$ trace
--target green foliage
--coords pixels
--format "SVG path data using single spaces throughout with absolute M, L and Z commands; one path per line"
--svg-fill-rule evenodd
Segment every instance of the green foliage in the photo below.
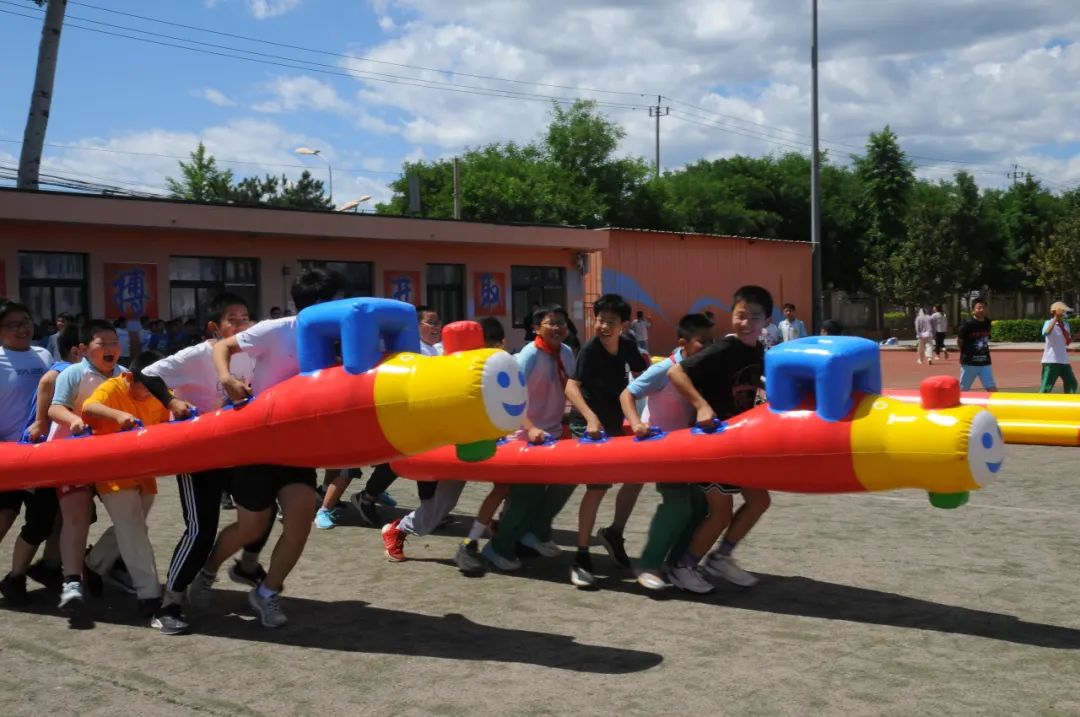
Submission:
M 889 330 L 901 330 L 913 327 L 913 319 L 907 312 L 901 311 L 889 311 L 884 313 L 883 319 L 885 328 Z
M 1080 210 L 1060 222 L 1052 234 L 1036 246 L 1032 252 L 1026 266 L 1027 272 L 1033 279 L 1036 285 L 1056 295 L 1061 295 L 1065 292 L 1075 292 L 1080 285 Z
M 322 181 L 315 179 L 306 169 L 295 183 L 284 176 L 247 177 L 234 184 L 232 171 L 218 168 L 215 158 L 207 153 L 201 141 L 191 156 L 191 162 L 179 162 L 182 177 L 178 180 L 169 177 L 165 180 L 173 198 L 210 203 L 229 203 L 245 205 L 261 205 L 315 209 L 333 209 L 333 204 L 325 195 Z
M 1044 339 L 1041 333 L 1046 318 L 1033 319 L 997 320 L 992 320 L 991 340 L 997 342 L 1013 342 L 1042 343 Z M 1071 332 L 1075 335 L 1080 329 L 1080 318 L 1068 319 Z

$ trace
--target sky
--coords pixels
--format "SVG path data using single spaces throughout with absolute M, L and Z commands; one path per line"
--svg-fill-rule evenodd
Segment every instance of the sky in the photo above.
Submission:
M 618 153 L 653 158 L 656 126 L 648 107 L 671 108 L 660 121 L 661 167 L 672 170 L 703 158 L 810 151 L 810 0 L 274 0 L 175 0 L 167 4 L 122 0 L 68 1 L 42 173 L 158 195 L 199 141 L 237 177 L 269 173 L 297 177 L 305 168 L 324 180 L 332 167 L 335 204 L 369 195 L 385 201 L 404 161 L 440 159 L 493 142 L 538 140 L 550 118 L 552 102 L 588 98 L 627 132 Z M 820 115 L 822 146 L 837 163 L 863 152 L 868 134 L 890 125 L 922 177 L 943 180 L 962 168 L 986 187 L 1006 186 L 1015 167 L 1032 174 L 1056 193 L 1080 184 L 1080 48 L 1080 17 L 1073 0 L 819 0 Z M 0 47 L 4 47 L 4 70 L 0 75 L 0 178 L 15 168 L 30 99 L 43 15 L 32 0 L 0 0 Z M 301 146 L 320 150 L 320 156 L 298 155 Z

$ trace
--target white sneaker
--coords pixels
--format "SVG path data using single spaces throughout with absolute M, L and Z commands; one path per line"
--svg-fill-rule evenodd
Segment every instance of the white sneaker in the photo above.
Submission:
M 651 571 L 643 571 L 638 575 L 637 580 L 638 584 L 651 591 L 657 591 L 666 590 L 672 586 L 658 573 Z
M 724 556 L 714 552 L 707 558 L 704 569 L 709 575 L 723 579 L 741 587 L 752 587 L 758 583 L 758 578 L 741 568 L 732 556 Z
M 275 593 L 265 598 L 259 595 L 258 588 L 254 588 L 248 593 L 249 603 L 259 616 L 263 627 L 276 628 L 284 626 L 289 621 L 280 606 L 280 594 Z
M 60 610 L 71 611 L 76 610 L 82 606 L 84 602 L 83 590 L 81 582 L 75 581 L 65 581 L 62 586 L 59 605 Z
M 538 552 L 541 556 L 549 558 L 559 557 L 562 553 L 562 549 L 553 541 L 540 541 L 536 535 L 532 533 L 527 533 L 518 541 L 522 544 Z
M 499 570 L 506 572 L 511 572 L 519 570 L 522 566 L 521 561 L 515 558 L 507 558 L 501 555 L 494 550 L 489 541 L 481 551 L 481 555 Z
M 189 604 L 200 610 L 204 610 L 208 608 L 212 601 L 213 584 L 216 580 L 216 576 L 209 575 L 204 570 L 200 569 L 186 590 L 186 594 Z
M 712 592 L 716 588 L 701 576 L 697 569 L 692 567 L 678 566 L 670 569 L 669 574 L 669 578 L 675 586 L 683 590 L 697 594 L 707 594 Z

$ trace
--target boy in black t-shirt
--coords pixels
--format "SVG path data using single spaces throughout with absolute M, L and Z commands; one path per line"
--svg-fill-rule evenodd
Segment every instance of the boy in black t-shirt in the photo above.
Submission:
M 963 391 L 969 391 L 977 377 L 987 392 L 995 392 L 997 388 L 992 371 L 989 342 L 991 333 L 991 323 L 987 316 L 987 304 L 984 298 L 979 297 L 972 302 L 972 317 L 961 325 L 958 331 L 957 341 L 960 352 L 961 373 L 960 384 Z
M 684 360 L 669 371 L 669 380 L 695 408 L 697 425 L 705 430 L 715 430 L 715 419 L 726 420 L 753 407 L 758 401 L 764 362 L 764 351 L 758 340 L 762 329 L 773 310 L 772 296 L 760 286 L 743 286 L 735 292 L 732 308 L 732 333 L 708 348 Z M 723 540 L 705 563 L 704 572 L 744 587 L 754 586 L 758 579 L 736 564 L 732 554 L 739 541 L 747 535 L 770 505 L 769 491 L 758 489 L 742 489 L 726 483 L 710 483 L 702 486 L 707 498 L 709 514 L 698 526 L 687 550 L 670 571 L 672 582 L 682 589 L 700 593 L 709 592 L 712 588 L 697 572 L 699 562 L 712 544 L 724 534 Z M 733 496 L 742 493 L 744 503 L 733 516 Z M 729 480 L 737 484 L 739 476 L 730 476 Z
M 624 418 L 619 397 L 628 384 L 627 370 L 638 373 L 648 368 L 646 362 L 633 340 L 622 335 L 627 328 L 631 312 L 630 306 L 619 294 L 604 294 L 593 304 L 596 335 L 580 350 L 574 372 L 566 383 L 565 393 L 572 406 L 569 418 L 571 432 L 576 437 L 587 435 L 597 439 L 603 430 L 609 436 L 622 436 Z M 578 551 L 571 572 L 571 583 L 584 589 L 597 584 L 588 547 L 599 506 L 610 485 L 588 485 L 579 510 Z M 614 560 L 628 569 L 631 564 L 624 547 L 623 530 L 642 488 L 642 484 L 624 484 L 619 491 L 612 525 L 597 532 L 597 537 Z

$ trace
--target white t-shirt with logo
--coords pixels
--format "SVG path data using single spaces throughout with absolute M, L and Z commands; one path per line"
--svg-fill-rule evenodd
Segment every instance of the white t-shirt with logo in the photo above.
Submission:
M 26 422 L 27 414 L 34 397 L 41 378 L 47 371 L 52 362 L 51 356 L 47 350 L 40 347 L 33 347 L 25 351 L 17 351 L 0 347 L 0 441 L 17 441 L 21 438 Z
M 1045 345 L 1042 363 L 1069 364 L 1069 360 L 1067 348 L 1067 343 L 1062 325 L 1060 323 L 1053 326 L 1052 331 L 1050 328 L 1052 320 L 1048 320 L 1044 323 L 1042 331 L 1045 338 Z
M 174 355 L 162 359 L 143 370 L 146 375 L 161 378 L 177 397 L 194 405 L 200 413 L 212 412 L 220 408 L 227 397 L 218 378 L 212 359 L 212 351 L 215 341 L 205 341 L 197 345 L 186 348 Z M 253 380 L 255 362 L 250 354 L 242 352 L 231 355 L 229 372 L 240 381 L 249 382 Z
M 297 342 L 297 316 L 290 316 L 260 322 L 248 329 L 236 335 L 238 346 L 255 361 L 251 383 L 255 395 L 281 382 L 299 374 Z

